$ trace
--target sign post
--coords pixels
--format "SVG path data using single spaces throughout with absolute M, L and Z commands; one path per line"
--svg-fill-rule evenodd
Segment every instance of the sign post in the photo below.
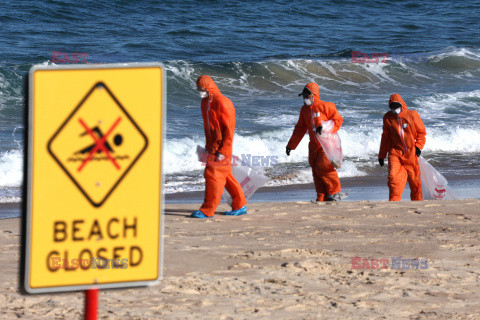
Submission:
M 98 290 L 99 289 L 95 288 L 93 289 L 89 289 L 85 291 L 86 295 L 85 304 L 85 320 L 97 320 L 98 300 Z
M 163 200 L 162 195 L 162 145 L 165 127 L 166 93 L 165 73 L 161 64 L 133 64 L 48 66 L 34 66 L 29 73 L 29 99 L 25 253 L 24 288 L 29 293 L 87 290 L 86 317 L 96 316 L 98 289 L 153 285 L 161 279 L 162 263 Z

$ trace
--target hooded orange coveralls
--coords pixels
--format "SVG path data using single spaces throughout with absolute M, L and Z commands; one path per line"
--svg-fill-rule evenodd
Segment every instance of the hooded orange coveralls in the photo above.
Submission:
M 224 187 L 232 197 L 232 209 L 237 210 L 243 207 L 247 202 L 240 184 L 236 181 L 233 175 L 231 166 L 232 146 L 235 127 L 235 111 L 234 106 L 230 99 L 222 95 L 217 86 L 211 77 L 203 75 L 198 78 L 197 82 L 197 86 L 208 90 L 209 97 L 202 99 L 201 106 L 206 142 L 205 148 L 208 152 L 207 164 L 204 173 L 206 183 L 204 203 L 199 210 L 207 216 L 213 216 L 220 202 Z M 225 159 L 221 161 L 215 161 L 217 153 L 225 156 Z
M 310 138 L 309 147 L 309 163 L 312 169 L 313 176 L 317 197 L 316 201 L 323 201 L 327 200 L 328 195 L 332 195 L 341 191 L 341 184 L 337 172 L 330 162 L 327 158 L 320 143 L 316 137 L 316 128 L 320 126 L 322 121 L 333 120 L 334 124 L 333 133 L 337 132 L 343 123 L 343 119 L 338 112 L 334 103 L 320 100 L 319 89 L 318 85 L 312 82 L 305 86 L 313 95 L 311 106 L 304 105 L 301 109 L 299 118 L 292 135 L 286 147 L 293 150 L 299 145 L 307 130 Z
M 389 103 L 394 102 L 399 102 L 402 106 L 400 114 L 397 115 L 394 111 L 390 111 L 385 114 L 383 120 L 383 131 L 378 159 L 384 159 L 388 155 L 388 167 L 389 173 L 388 177 L 389 197 L 389 201 L 400 201 L 403 191 L 408 180 L 411 191 L 411 200 L 423 200 L 422 193 L 421 178 L 415 146 L 422 150 L 426 141 L 426 131 L 423 123 L 417 111 L 408 110 L 406 104 L 399 94 L 393 94 L 390 98 Z

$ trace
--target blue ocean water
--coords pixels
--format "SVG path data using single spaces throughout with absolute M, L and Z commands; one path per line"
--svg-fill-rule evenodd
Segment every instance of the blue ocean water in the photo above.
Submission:
M 0 4 L 0 202 L 19 202 L 23 160 L 23 75 L 35 64 L 52 64 L 52 52 L 88 54 L 87 63 L 142 62 L 161 61 L 167 70 L 168 88 L 166 160 L 166 193 L 202 190 L 202 168 L 195 154 L 196 145 L 203 143 L 199 96 L 195 90 L 195 79 L 202 74 L 209 74 L 216 80 L 222 92 L 234 101 L 238 115 L 234 151 L 237 155 L 277 156 L 279 164 L 265 169 L 273 185 L 311 182 L 307 159 L 307 137 L 288 159 L 284 154 L 284 149 L 292 131 L 302 102 L 297 94 L 307 82 L 314 81 L 320 85 L 322 99 L 334 102 L 345 120 L 340 134 L 346 161 L 339 172 L 341 177 L 380 174 L 376 163 L 382 120 L 390 94 L 399 92 L 408 105 L 418 111 L 426 123 L 428 136 L 423 155 L 443 172 L 452 175 L 477 175 L 480 168 L 480 48 L 480 1 L 370 1 L 366 2 L 333 0 L 319 2 L 305 1 L 135 1 L 32 1 L 26 2 L 5 1 Z M 352 52 L 359 51 L 371 57 L 373 53 L 389 54 L 388 61 L 352 63 Z

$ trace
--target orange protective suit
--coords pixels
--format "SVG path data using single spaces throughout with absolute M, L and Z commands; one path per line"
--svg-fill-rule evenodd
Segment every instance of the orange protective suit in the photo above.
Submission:
M 242 189 L 240 185 L 233 176 L 231 166 L 232 146 L 235 127 L 235 110 L 233 104 L 230 99 L 222 95 L 216 84 L 209 76 L 203 75 L 198 78 L 196 86 L 206 89 L 209 95 L 207 98 L 202 99 L 201 106 L 206 142 L 205 148 L 208 152 L 208 156 L 204 175 L 206 182 L 204 202 L 200 209 L 207 217 L 213 216 L 221 200 L 221 196 L 225 187 L 232 197 L 232 209 L 237 210 L 243 207 L 247 202 Z M 225 156 L 225 159 L 221 161 L 215 161 L 218 154 Z
M 408 110 L 406 104 L 399 94 L 393 94 L 390 98 L 389 103 L 394 102 L 399 102 L 402 106 L 400 114 L 390 111 L 385 114 L 383 120 L 383 131 L 378 159 L 384 159 L 388 155 L 388 167 L 389 173 L 388 177 L 389 197 L 389 201 L 400 201 L 407 181 L 408 180 L 411 191 L 410 200 L 423 200 L 421 182 L 421 178 L 415 146 L 422 150 L 426 141 L 426 131 L 423 123 L 417 111 Z
M 305 87 L 312 93 L 310 99 L 312 102 L 311 106 L 304 105 L 301 109 L 299 118 L 292 135 L 287 145 L 287 148 L 294 150 L 298 145 L 308 130 L 310 139 L 309 146 L 309 163 L 311 167 L 317 196 L 317 201 L 327 201 L 328 195 L 332 195 L 341 191 L 341 184 L 337 172 L 330 162 L 327 158 L 320 143 L 316 137 L 316 128 L 320 126 L 322 121 L 334 120 L 334 133 L 338 131 L 343 123 L 343 119 L 338 112 L 334 103 L 322 101 L 319 94 L 319 88 L 317 84 L 312 82 Z

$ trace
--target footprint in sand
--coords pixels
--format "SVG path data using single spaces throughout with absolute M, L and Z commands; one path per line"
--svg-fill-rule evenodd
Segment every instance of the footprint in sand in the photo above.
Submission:
M 243 262 L 232 266 L 228 266 L 227 268 L 228 270 L 237 269 L 245 270 L 246 269 L 252 269 L 253 267 L 252 265 L 248 263 L 243 263 Z
M 408 213 L 413 213 L 420 214 L 423 213 L 419 210 L 409 210 Z

